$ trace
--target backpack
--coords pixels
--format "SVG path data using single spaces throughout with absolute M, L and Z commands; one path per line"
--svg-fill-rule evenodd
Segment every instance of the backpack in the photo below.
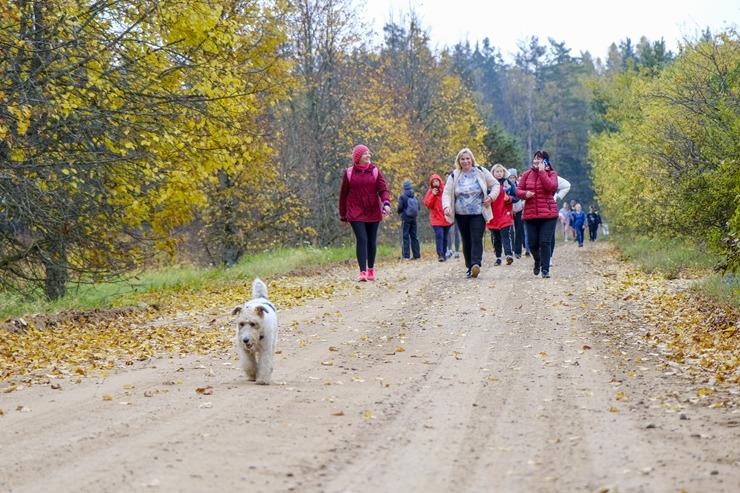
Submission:
M 416 196 L 408 198 L 405 206 L 404 213 L 408 218 L 417 218 L 419 211 L 419 202 Z

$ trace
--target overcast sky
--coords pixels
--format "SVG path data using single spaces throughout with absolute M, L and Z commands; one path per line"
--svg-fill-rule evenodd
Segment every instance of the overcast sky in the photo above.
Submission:
M 606 2 L 595 0 L 415 0 L 368 0 L 364 9 L 367 21 L 373 25 L 379 34 L 378 42 L 382 41 L 382 26 L 393 15 L 394 22 L 399 23 L 402 14 L 414 10 L 421 21 L 422 27 L 431 34 L 432 48 L 440 48 L 444 45 L 451 46 L 466 39 L 474 43 L 488 37 L 494 47 L 499 48 L 506 61 L 511 61 L 510 53 L 517 51 L 517 42 L 537 34 L 540 44 L 547 45 L 548 36 L 571 49 L 571 55 L 578 56 L 581 51 L 590 51 L 593 56 L 605 59 L 610 44 L 619 42 L 629 37 L 635 45 L 643 35 L 652 41 L 665 40 L 669 49 L 675 51 L 683 38 L 695 39 L 708 26 L 714 35 L 730 26 L 740 26 L 740 0 L 621 0 Z

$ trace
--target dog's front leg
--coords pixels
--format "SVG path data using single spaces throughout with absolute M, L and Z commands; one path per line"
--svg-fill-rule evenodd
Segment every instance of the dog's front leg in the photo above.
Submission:
M 273 359 L 274 351 L 269 350 L 261 352 L 258 364 L 257 373 L 256 384 L 263 385 L 269 385 L 271 381 L 271 376 L 273 369 Z
M 258 369 L 256 357 L 254 353 L 250 352 L 249 353 L 245 353 L 242 362 L 242 367 L 244 370 L 249 381 L 255 381 Z

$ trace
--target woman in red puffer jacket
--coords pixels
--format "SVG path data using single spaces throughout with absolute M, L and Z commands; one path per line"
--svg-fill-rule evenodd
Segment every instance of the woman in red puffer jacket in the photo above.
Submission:
M 558 187 L 558 176 L 552 167 L 547 152 L 538 150 L 534 154 L 531 168 L 522 174 L 516 190 L 517 197 L 526 201 L 521 215 L 525 225 L 529 247 L 534 261 L 534 275 L 539 275 L 541 270 L 542 278 L 550 278 L 549 268 L 552 251 L 551 245 L 559 215 L 557 204 L 554 197 Z

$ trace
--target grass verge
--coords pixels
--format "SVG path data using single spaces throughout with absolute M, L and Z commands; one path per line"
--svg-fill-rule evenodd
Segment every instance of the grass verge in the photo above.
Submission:
M 255 277 L 269 278 L 307 268 L 344 262 L 355 261 L 355 246 L 349 247 L 283 249 L 258 253 L 245 256 L 239 264 L 229 268 L 210 268 L 191 266 L 175 266 L 144 272 L 117 283 L 102 283 L 94 285 L 68 285 L 68 294 L 63 299 L 52 301 L 28 301 L 12 295 L 4 294 L 0 297 L 0 318 L 7 319 L 30 314 L 49 314 L 72 310 L 90 310 L 128 307 L 137 305 L 137 295 L 154 292 L 165 294 L 183 291 L 197 291 L 203 289 L 249 282 Z M 386 258 L 398 255 L 398 246 L 378 245 L 378 258 Z
M 649 273 L 657 273 L 668 279 L 690 278 L 695 280 L 690 289 L 698 295 L 711 300 L 720 305 L 729 307 L 734 310 L 740 309 L 740 277 L 718 273 L 713 269 L 720 261 L 719 257 L 698 251 L 693 244 L 679 239 L 657 239 L 642 237 L 622 237 L 618 236 L 612 236 L 612 240 L 621 252 L 621 259 L 633 264 L 643 271 Z

